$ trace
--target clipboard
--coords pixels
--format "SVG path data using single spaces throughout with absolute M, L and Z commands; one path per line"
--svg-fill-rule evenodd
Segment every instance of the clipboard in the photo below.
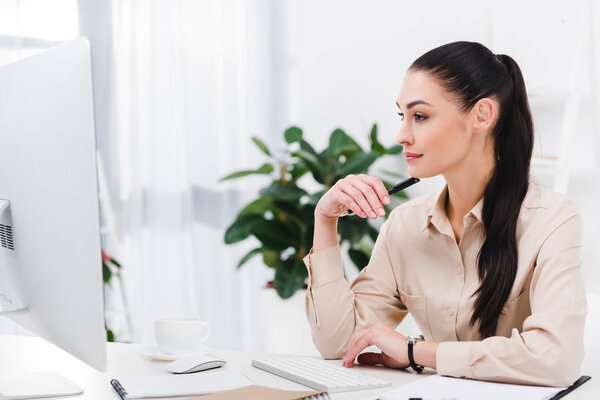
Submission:
M 265 400 L 263 399 L 276 400 L 329 400 L 330 398 L 326 392 L 316 391 L 293 391 L 283 390 L 262 386 L 252 385 L 241 388 L 230 390 L 218 393 L 194 397 L 193 400 Z
M 569 387 L 561 391 L 551 398 L 550 400 L 556 400 L 561 398 L 565 396 L 580 386 L 584 383 L 591 379 L 591 376 L 582 376 L 577 380 Z

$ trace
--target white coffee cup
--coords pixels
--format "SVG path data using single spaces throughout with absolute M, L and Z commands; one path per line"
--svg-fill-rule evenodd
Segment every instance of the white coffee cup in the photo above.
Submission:
M 195 350 L 201 342 L 207 339 L 211 333 L 211 325 L 207 322 L 203 322 L 200 318 L 192 317 L 163 317 L 155 320 L 155 335 L 156 341 L 161 351 L 167 354 L 178 355 L 189 353 Z

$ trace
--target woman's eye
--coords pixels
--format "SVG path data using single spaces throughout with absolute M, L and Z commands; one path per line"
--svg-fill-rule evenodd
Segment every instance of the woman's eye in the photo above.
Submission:
M 399 117 L 400 115 L 401 121 L 404 121 L 404 114 L 402 112 L 398 112 Z
M 422 114 L 417 113 L 413 115 L 416 122 L 421 122 L 428 118 L 426 116 Z

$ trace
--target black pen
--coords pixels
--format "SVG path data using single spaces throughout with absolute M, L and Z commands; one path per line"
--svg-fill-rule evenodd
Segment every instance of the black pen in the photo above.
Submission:
M 420 181 L 418 178 L 414 178 L 412 177 L 403 181 L 396 185 L 392 188 L 388 190 L 388 194 L 391 195 L 397 192 L 405 189 Z M 348 210 L 339 215 L 339 217 L 343 217 L 348 215 L 352 215 L 353 211 L 349 209 Z

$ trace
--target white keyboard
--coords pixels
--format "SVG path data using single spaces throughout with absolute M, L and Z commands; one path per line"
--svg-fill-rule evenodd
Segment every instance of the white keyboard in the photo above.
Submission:
M 382 381 L 344 367 L 332 365 L 323 360 L 307 357 L 271 357 L 252 360 L 253 366 L 320 391 L 325 391 L 329 393 L 333 393 L 369 389 L 380 388 L 390 386 L 390 382 Z

